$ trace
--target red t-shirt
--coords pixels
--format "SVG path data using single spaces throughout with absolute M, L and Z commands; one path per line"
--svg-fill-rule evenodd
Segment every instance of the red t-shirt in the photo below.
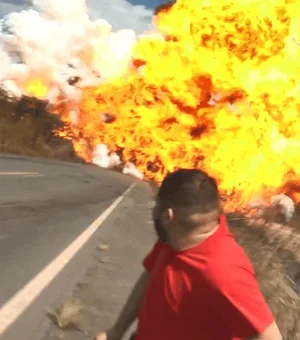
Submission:
M 222 215 L 219 227 L 215 233 L 206 240 L 192 248 L 182 251 L 175 251 L 165 244 L 158 241 L 148 256 L 144 259 L 144 265 L 150 276 L 149 286 L 140 312 L 136 340 L 240 340 L 262 333 L 274 320 L 272 314 L 261 293 L 251 264 L 243 250 L 235 241 L 226 224 L 226 219 Z

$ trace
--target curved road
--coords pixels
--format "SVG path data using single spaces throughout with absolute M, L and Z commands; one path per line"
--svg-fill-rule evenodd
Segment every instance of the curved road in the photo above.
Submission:
M 91 166 L 13 157 L 0 157 L 0 186 L 1 190 L 0 201 L 0 327 L 1 330 L 1 308 L 52 261 L 101 215 L 122 193 L 132 185 L 134 179 L 117 173 L 101 169 L 95 166 Z M 45 306 L 56 305 L 70 290 L 86 269 L 88 258 L 97 245 L 92 245 L 92 237 L 56 278 L 15 322 L 0 335 L 1 340 L 33 340 L 42 338 L 44 325 L 49 321 L 45 321 Z

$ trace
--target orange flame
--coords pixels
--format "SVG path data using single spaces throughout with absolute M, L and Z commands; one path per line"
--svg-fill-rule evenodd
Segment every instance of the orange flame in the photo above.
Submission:
M 292 34 L 300 33 L 298 19 L 300 13 L 295 0 L 235 0 L 230 2 L 223 0 L 178 0 L 174 5 L 162 9 L 154 18 L 160 35 L 146 35 L 141 37 L 134 49 L 132 66 L 124 77 L 115 79 L 98 87 L 84 90 L 79 123 L 72 129 L 78 138 L 74 139 L 75 147 L 85 159 L 91 160 L 91 151 L 98 143 L 104 143 L 113 151 L 120 151 L 124 160 L 133 162 L 146 178 L 161 181 L 166 173 L 180 167 L 202 168 L 217 178 L 222 192 L 231 198 L 230 208 L 244 207 L 253 195 L 260 193 L 266 197 L 277 192 L 288 179 L 296 180 L 300 170 L 298 158 L 300 151 L 299 119 L 300 101 L 300 70 L 299 66 L 300 48 L 295 41 L 298 37 Z M 100 116 L 107 112 L 113 118 L 104 123 Z

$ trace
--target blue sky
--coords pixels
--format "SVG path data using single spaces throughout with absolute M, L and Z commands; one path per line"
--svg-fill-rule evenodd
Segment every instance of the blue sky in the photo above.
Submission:
M 109 21 L 115 29 L 131 28 L 140 33 L 146 30 L 150 27 L 152 11 L 158 5 L 167 1 L 165 0 L 87 0 L 87 3 L 90 10 L 90 14 L 92 18 L 103 18 Z M 0 18 L 13 11 L 19 11 L 30 7 L 31 0 L 0 0 Z
M 168 1 L 154 0 L 130 0 L 132 1 L 128 1 L 133 5 L 142 5 L 152 9 L 161 4 Z

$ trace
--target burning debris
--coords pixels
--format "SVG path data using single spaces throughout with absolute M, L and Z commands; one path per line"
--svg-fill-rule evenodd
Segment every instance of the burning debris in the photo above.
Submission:
M 116 117 L 110 113 L 102 113 L 100 114 L 100 118 L 103 122 L 107 123 L 111 123 L 115 121 L 116 119 Z
M 73 86 L 79 82 L 81 80 L 80 77 L 76 76 L 72 77 L 68 79 L 68 84 L 72 86 Z

